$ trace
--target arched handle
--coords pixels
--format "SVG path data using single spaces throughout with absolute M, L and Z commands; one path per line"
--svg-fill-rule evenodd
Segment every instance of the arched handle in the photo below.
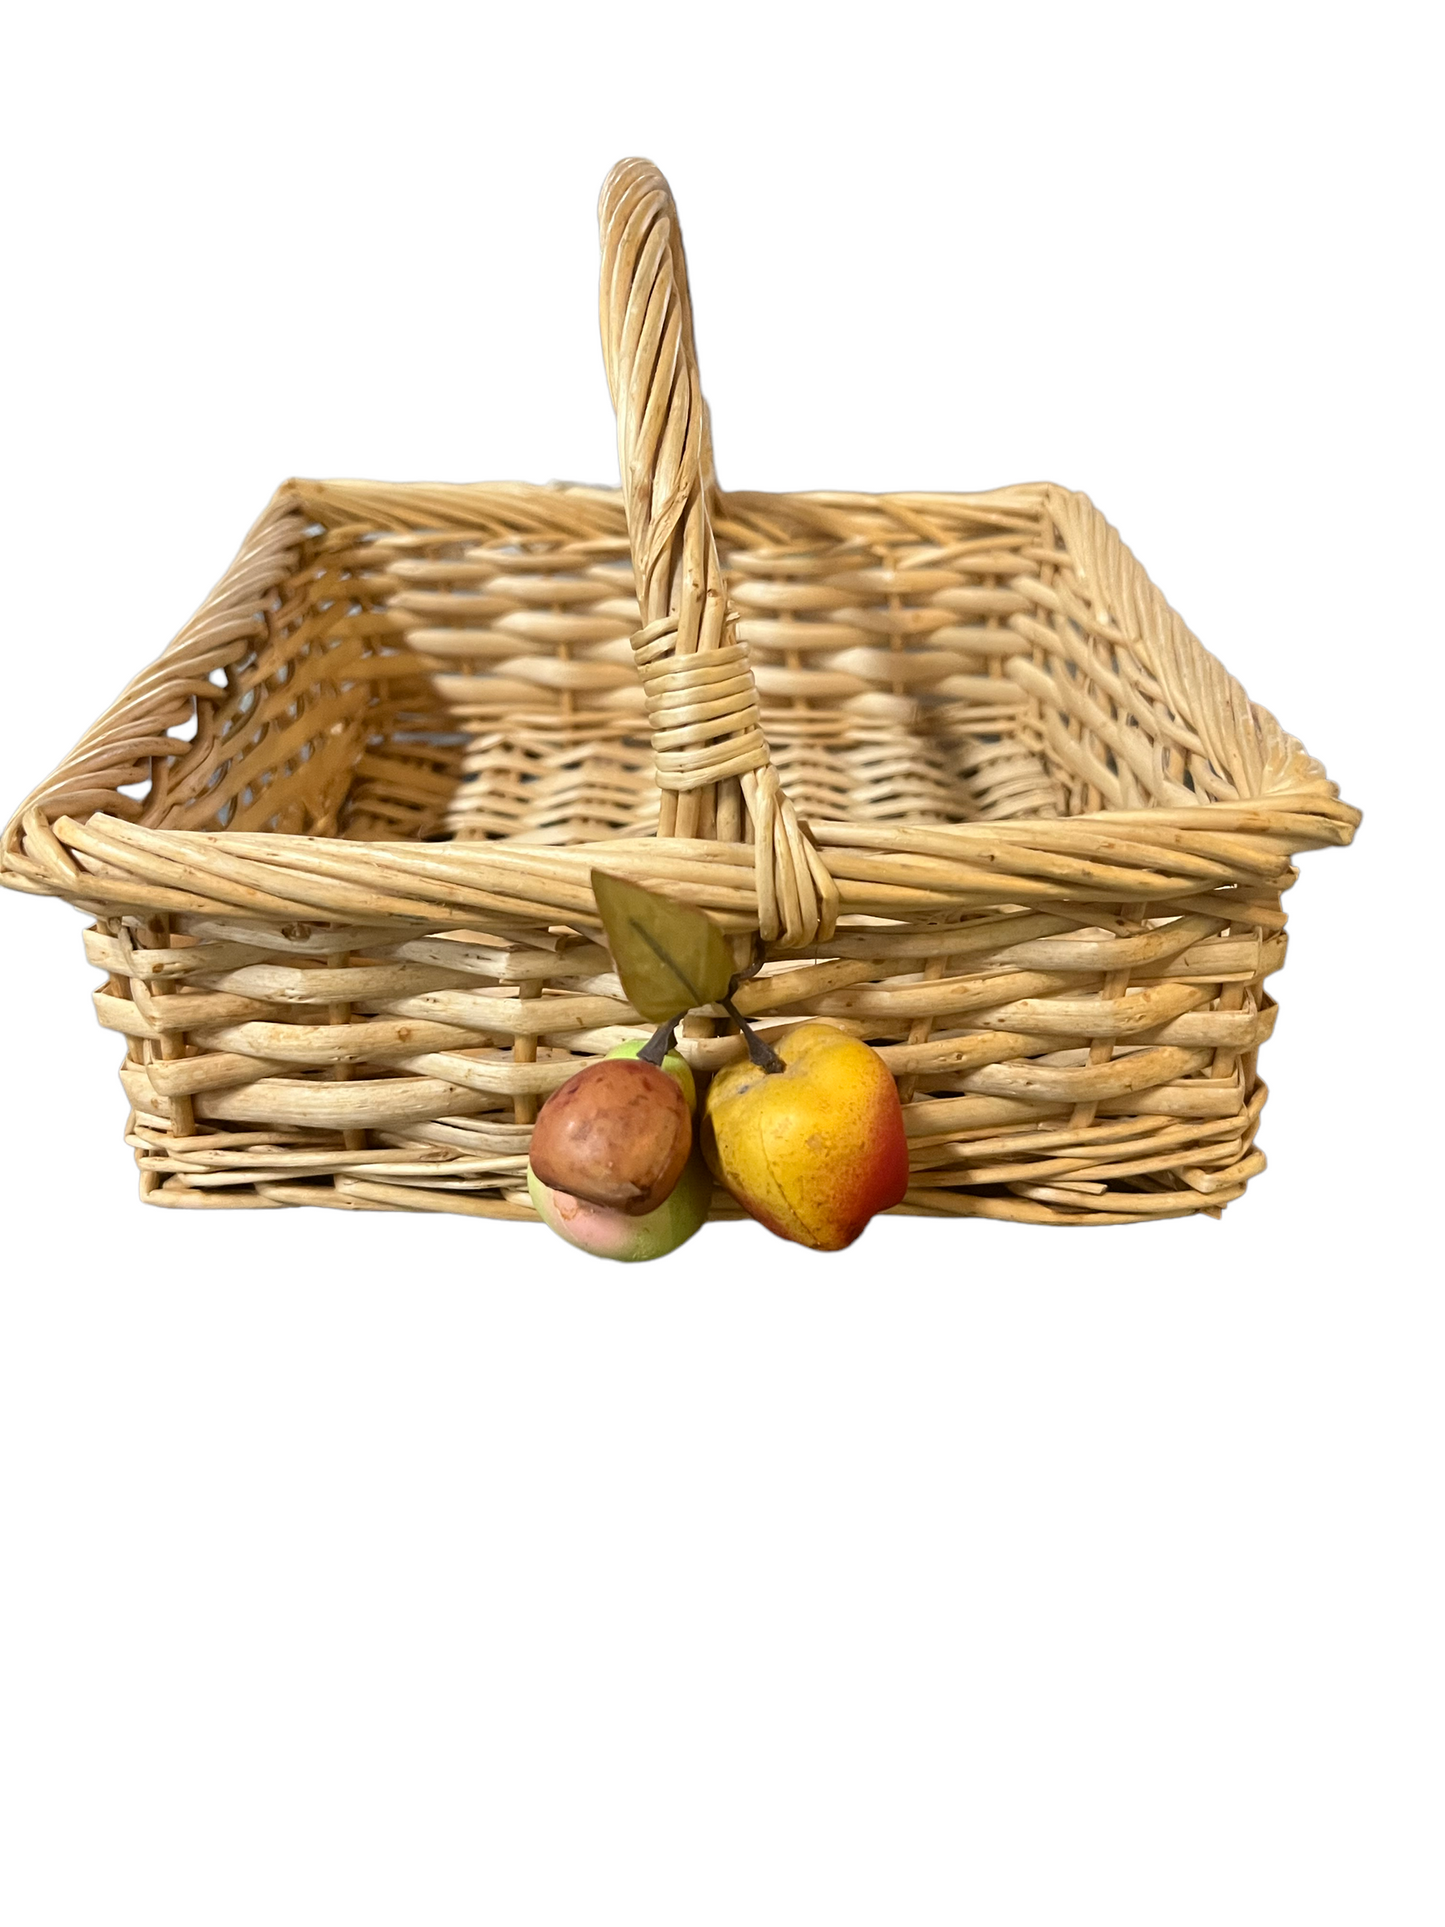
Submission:
M 643 627 L 633 639 L 634 659 L 644 686 L 661 802 L 658 835 L 754 841 L 761 935 L 795 945 L 829 933 L 836 916 L 836 887 L 782 788 L 770 758 L 747 649 L 738 640 L 708 510 L 714 482 L 709 418 L 698 375 L 685 257 L 675 206 L 662 173 L 647 160 L 627 159 L 612 168 L 598 202 L 601 246 L 600 323 L 605 363 L 617 420 L 621 481 Z

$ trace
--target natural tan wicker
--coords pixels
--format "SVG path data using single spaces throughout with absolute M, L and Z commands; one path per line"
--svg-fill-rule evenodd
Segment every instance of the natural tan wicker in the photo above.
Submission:
M 1256 1053 L 1276 1015 L 1264 980 L 1281 965 L 1292 854 L 1349 840 L 1358 821 L 1316 761 L 1202 648 L 1086 497 L 1041 483 L 970 495 L 751 494 L 718 490 L 697 371 L 681 237 L 665 181 L 648 162 L 617 167 L 602 192 L 601 335 L 618 421 L 622 489 L 292 481 L 281 487 L 208 602 L 15 815 L 5 834 L 0 875 L 10 888 L 67 898 L 88 912 L 100 1023 L 125 1035 L 130 1142 L 149 1202 L 179 1207 L 398 1207 L 528 1219 L 524 1155 L 537 1103 L 583 1060 L 645 1030 L 611 971 L 587 878 L 596 864 L 708 909 L 747 955 L 759 930 L 770 961 L 736 998 L 763 1031 L 821 1014 L 875 1043 L 899 1081 L 914 1158 L 907 1211 L 1087 1225 L 1219 1210 L 1262 1168 Z M 705 1071 L 741 1050 L 722 1013 L 689 1019 L 682 1048 Z

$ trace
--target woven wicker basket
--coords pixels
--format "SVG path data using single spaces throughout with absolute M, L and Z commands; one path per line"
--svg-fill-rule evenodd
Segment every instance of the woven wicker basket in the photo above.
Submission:
M 914 1157 L 906 1211 L 1086 1225 L 1219 1210 L 1259 1171 L 1257 1047 L 1270 1035 L 1294 852 L 1349 841 L 1358 820 L 1313 758 L 1200 646 L 1086 497 L 1044 484 L 966 495 L 749 494 L 718 490 L 698 377 L 681 236 L 665 180 L 645 161 L 617 167 L 602 192 L 601 335 L 618 421 L 622 489 L 287 482 L 201 611 L 14 816 L 0 858 L 5 884 L 82 907 L 101 1023 L 125 1036 L 124 1082 L 143 1198 L 167 1206 L 402 1208 L 528 1219 L 524 1155 L 537 1104 L 582 1062 L 649 1028 L 624 1000 L 601 937 L 588 874 L 596 864 L 708 909 L 747 957 L 759 931 L 769 960 L 736 999 L 764 1032 L 820 1014 L 874 1043 L 897 1078 Z M 688 1019 L 682 1048 L 703 1071 L 742 1048 L 721 1013 Z

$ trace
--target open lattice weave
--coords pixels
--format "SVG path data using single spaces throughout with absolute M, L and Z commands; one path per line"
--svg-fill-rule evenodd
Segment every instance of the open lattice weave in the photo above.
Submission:
M 736 999 L 764 1034 L 821 1015 L 875 1044 L 898 1080 L 914 1157 L 907 1210 L 1087 1225 L 1219 1209 L 1261 1168 L 1256 1052 L 1275 1020 L 1264 980 L 1281 965 L 1292 854 L 1349 840 L 1359 819 L 1314 761 L 1197 642 L 1087 498 L 1046 484 L 951 496 L 721 493 L 715 484 L 675 212 L 654 168 L 628 161 L 603 189 L 602 330 L 618 421 L 622 489 L 288 482 L 205 606 L 15 815 L 0 850 L 0 881 L 84 908 L 100 1021 L 126 1037 L 125 1084 L 143 1197 L 170 1206 L 409 1208 L 529 1219 L 524 1156 L 538 1102 L 589 1058 L 646 1031 L 611 970 L 587 878 L 596 865 L 705 907 L 747 954 L 759 932 L 769 961 Z M 681 1048 L 705 1072 L 742 1049 L 720 1011 L 689 1019 Z

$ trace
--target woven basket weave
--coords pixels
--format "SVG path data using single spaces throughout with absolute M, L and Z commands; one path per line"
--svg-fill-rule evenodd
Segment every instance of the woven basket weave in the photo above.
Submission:
M 759 932 L 769 961 L 736 997 L 764 1034 L 821 1015 L 875 1044 L 897 1079 L 914 1156 L 906 1211 L 1088 1225 L 1219 1210 L 1261 1169 L 1256 1049 L 1271 1033 L 1293 853 L 1350 840 L 1358 820 L 1313 758 L 1202 648 L 1086 497 L 1044 484 L 966 495 L 746 494 L 718 489 L 697 370 L 682 241 L 666 182 L 648 162 L 616 167 L 602 192 L 601 337 L 617 416 L 622 489 L 290 481 L 279 491 L 204 607 L 14 816 L 0 852 L 4 883 L 82 907 L 101 1023 L 125 1036 L 124 1082 L 143 1198 L 163 1206 L 404 1208 L 526 1219 L 525 1150 L 538 1103 L 587 1059 L 649 1029 L 621 997 L 588 885 L 595 864 L 707 909 L 748 955 Z M 681 1048 L 705 1072 L 741 1051 L 721 1012 L 689 1018 Z

